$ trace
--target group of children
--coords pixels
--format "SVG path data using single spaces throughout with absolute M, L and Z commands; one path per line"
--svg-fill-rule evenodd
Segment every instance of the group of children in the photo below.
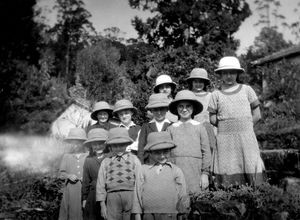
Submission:
M 220 75 L 223 83 L 221 89 L 216 90 L 211 93 L 207 91 L 210 81 L 206 70 L 201 68 L 194 68 L 187 79 L 189 90 L 181 90 L 173 98 L 177 84 L 167 75 L 160 75 L 156 80 L 155 86 L 146 106 L 150 120 L 141 126 L 137 125 L 132 121 L 132 117 L 137 111 L 130 101 L 125 99 L 117 101 L 113 108 L 105 101 L 97 102 L 90 117 L 98 122 L 87 128 L 87 139 L 84 130 L 79 128 L 71 129 L 66 141 L 73 146 L 73 152 L 64 156 L 61 165 L 61 177 L 66 180 L 60 212 L 60 219 L 130 219 L 134 216 L 136 220 L 143 219 L 150 220 L 183 218 L 189 211 L 189 195 L 207 189 L 211 180 L 218 186 L 226 186 L 240 184 L 256 185 L 263 182 L 263 163 L 261 159 L 257 141 L 252 127 L 260 118 L 259 102 L 255 93 L 251 87 L 237 82 L 239 76 L 244 70 L 236 57 L 225 57 L 220 60 L 219 65 L 215 72 Z M 113 116 L 117 117 L 121 123 L 116 123 L 110 120 Z M 89 149 L 88 153 L 84 153 L 84 147 Z

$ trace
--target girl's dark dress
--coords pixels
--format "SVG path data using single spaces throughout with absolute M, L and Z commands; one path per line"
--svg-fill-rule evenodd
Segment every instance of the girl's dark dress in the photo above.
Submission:
M 100 155 L 88 156 L 84 162 L 83 171 L 82 193 L 82 200 L 86 200 L 86 205 L 83 214 L 83 219 L 95 220 L 98 219 L 104 219 L 101 217 L 100 204 L 96 204 L 96 185 L 98 173 L 101 163 L 105 157 L 105 153 Z

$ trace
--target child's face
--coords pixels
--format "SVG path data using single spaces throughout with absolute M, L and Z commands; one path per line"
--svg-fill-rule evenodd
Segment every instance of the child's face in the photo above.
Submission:
M 125 152 L 128 145 L 128 143 L 120 143 L 118 144 L 113 144 L 109 146 L 110 151 L 114 153 L 123 153 Z
M 162 84 L 158 87 L 159 93 L 163 93 L 167 94 L 168 97 L 171 93 L 172 91 L 172 88 L 170 84 Z
M 97 113 L 97 118 L 99 122 L 104 123 L 108 121 L 109 117 L 109 116 L 108 112 L 104 111 L 103 112 L 102 110 Z
M 122 110 L 118 112 L 118 116 L 121 122 L 125 125 L 129 125 L 131 123 L 133 112 L 129 109 L 124 109 L 126 110 Z
M 83 142 L 82 140 L 69 140 L 68 144 L 69 144 L 70 147 L 71 145 L 71 152 L 77 153 L 82 152 L 84 151 Z
M 198 92 L 202 91 L 204 89 L 205 85 L 204 81 L 201 79 L 193 79 L 192 82 L 192 90 Z
M 159 163 L 163 163 L 167 162 L 167 161 L 170 156 L 170 149 L 164 149 L 160 150 L 150 151 L 150 155 L 151 157 L 154 161 Z
M 165 118 L 166 114 L 168 110 L 168 108 L 164 107 L 158 107 L 160 108 L 155 108 L 151 109 L 151 111 L 155 120 L 159 122 L 163 121 Z
M 185 101 L 180 101 L 177 106 L 177 111 L 179 116 L 181 120 L 187 120 L 191 119 L 193 111 L 193 106 L 191 102 Z
M 105 146 L 105 141 L 94 141 L 96 142 L 92 142 L 90 145 L 92 152 L 100 153 L 104 150 Z
M 236 84 L 237 76 L 238 75 L 237 71 L 233 70 L 222 70 L 221 73 L 221 78 L 224 84 L 227 85 L 232 85 Z

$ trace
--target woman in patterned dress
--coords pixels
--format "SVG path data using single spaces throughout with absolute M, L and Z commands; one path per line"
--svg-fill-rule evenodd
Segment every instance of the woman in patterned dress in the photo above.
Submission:
M 218 127 L 217 142 L 217 147 L 214 152 L 213 159 L 212 170 L 215 177 L 215 181 L 218 186 L 241 185 L 241 184 L 256 185 L 263 182 L 263 174 L 264 166 L 261 158 L 257 140 L 252 126 L 261 118 L 258 99 L 253 89 L 247 85 L 237 83 L 237 76 L 245 71 L 240 66 L 239 60 L 235 57 L 224 57 L 220 60 L 218 68 L 214 71 L 220 75 L 223 82 L 221 89 L 213 92 L 208 108 L 211 123 Z

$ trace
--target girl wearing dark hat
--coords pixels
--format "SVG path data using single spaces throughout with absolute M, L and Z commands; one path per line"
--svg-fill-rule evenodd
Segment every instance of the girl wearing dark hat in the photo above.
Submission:
M 108 136 L 108 131 L 101 128 L 95 128 L 90 130 L 88 134 L 88 139 L 83 143 L 90 151 L 90 155 L 86 159 L 83 166 L 82 194 L 82 205 L 84 210 L 83 215 L 83 220 L 92 220 L 101 219 L 100 204 L 96 205 L 96 184 L 99 170 L 101 163 L 105 157 L 104 148 L 105 150 L 105 142 Z
M 259 147 L 257 141 L 254 131 L 253 126 L 260 118 L 259 101 L 255 92 L 250 86 L 237 83 L 237 77 L 245 71 L 240 65 L 239 60 L 235 57 L 224 57 L 219 61 L 219 65 L 215 72 L 220 75 L 223 82 L 220 90 L 215 90 L 212 95 L 208 108 L 211 123 L 217 126 L 218 130 L 217 139 L 217 147 L 214 154 L 212 171 L 215 176 L 215 180 L 217 185 L 227 186 L 233 184 L 240 184 L 256 185 L 263 182 L 263 175 L 264 165 L 260 155 Z
M 182 170 L 177 166 L 169 161 L 171 149 L 176 147 L 169 133 L 165 131 L 160 132 L 153 132 L 148 135 L 145 151 L 149 152 L 152 162 L 149 164 L 144 164 L 142 167 L 141 172 L 137 175 L 135 187 L 132 212 L 135 214 L 136 219 L 140 219 L 142 214 L 144 220 L 169 219 L 176 220 L 179 213 L 187 213 L 189 206 L 189 198 L 187 193 L 185 179 Z
M 92 125 L 87 128 L 87 132 L 94 128 L 102 128 L 106 130 L 108 130 L 112 128 L 117 126 L 117 124 L 111 122 L 113 121 L 109 120 L 112 118 L 112 114 L 113 110 L 110 105 L 106 102 L 105 101 L 101 101 L 94 104 L 93 112 L 91 114 L 91 118 L 96 121 L 97 121 L 96 123 Z
M 201 112 L 203 108 L 202 104 L 198 101 L 193 92 L 187 90 L 183 90 L 178 92 L 174 100 L 170 103 L 169 108 L 172 113 L 178 115 L 179 121 L 168 127 L 168 130 L 174 142 L 177 147 L 172 150 L 172 158 L 177 166 L 181 168 L 185 176 L 187 183 L 188 191 L 192 193 L 198 192 L 208 187 L 208 175 L 210 170 L 211 156 L 211 151 L 210 151 L 208 138 L 206 130 L 200 122 L 193 120 L 194 116 Z
M 82 178 L 83 170 L 83 164 L 87 155 L 84 151 L 83 143 L 86 139 L 86 134 L 84 129 L 78 128 L 74 128 L 69 131 L 68 137 L 64 141 L 72 146 L 72 153 L 64 154 L 60 167 L 60 178 L 65 179 L 65 185 L 63 189 L 63 197 L 61 201 L 59 216 L 60 220 L 82 220 L 81 195 Z

